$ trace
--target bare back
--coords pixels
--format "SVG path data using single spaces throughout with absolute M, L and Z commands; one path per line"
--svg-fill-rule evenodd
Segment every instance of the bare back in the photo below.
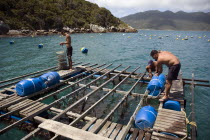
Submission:
M 178 58 L 170 52 L 166 51 L 160 51 L 158 54 L 158 61 L 157 59 L 158 64 L 164 64 L 168 66 L 169 67 L 173 65 L 179 64 L 180 62 Z
M 69 34 L 67 34 L 66 37 L 66 46 L 67 48 L 71 47 L 71 38 Z

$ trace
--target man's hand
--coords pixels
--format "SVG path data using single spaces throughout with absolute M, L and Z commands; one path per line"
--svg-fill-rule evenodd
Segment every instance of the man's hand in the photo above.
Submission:
M 60 45 L 63 45 L 65 43 L 61 42 Z

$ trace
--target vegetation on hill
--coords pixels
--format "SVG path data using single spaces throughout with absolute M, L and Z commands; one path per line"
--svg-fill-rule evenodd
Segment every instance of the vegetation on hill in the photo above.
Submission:
M 129 26 L 123 22 L 119 19 L 113 16 L 110 11 L 104 8 L 101 8 L 97 5 L 84 0 L 0 0 L 0 20 L 9 25 L 10 29 L 26 29 L 35 30 L 46 29 L 44 30 L 53 29 L 60 29 L 66 26 L 72 28 L 89 28 L 89 24 L 95 24 L 107 28 L 113 26 L 117 27 L 121 26 Z
M 121 20 L 125 22 L 135 28 L 140 29 L 147 29 L 166 30 L 194 30 L 209 31 L 210 29 L 210 13 L 196 12 L 192 13 L 188 13 L 181 11 L 174 13 L 170 11 L 161 12 L 159 11 L 153 10 L 151 11 L 141 12 L 121 18 Z

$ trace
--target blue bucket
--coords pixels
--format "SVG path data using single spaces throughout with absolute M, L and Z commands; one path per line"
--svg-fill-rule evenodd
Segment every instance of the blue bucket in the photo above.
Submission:
M 45 85 L 45 88 L 48 87 L 52 86 L 60 82 L 60 75 L 56 72 L 50 72 L 48 73 L 44 74 L 38 78 L 41 79 Z
M 181 107 L 179 102 L 178 101 L 168 100 L 164 102 L 163 107 L 163 108 L 177 111 L 181 111 Z
M 144 107 L 140 109 L 135 118 L 135 124 L 139 129 L 152 128 L 156 119 L 157 113 L 154 107 L 150 106 L 144 106 Z
M 164 75 L 162 74 L 158 75 L 160 76 L 153 76 L 147 87 L 148 92 L 149 90 L 149 95 L 156 96 L 162 91 L 164 90 L 165 86 L 165 84 L 166 80 Z
M 21 96 L 26 96 L 34 93 L 39 91 L 43 89 L 44 85 L 43 81 L 38 78 L 31 78 L 29 79 L 23 80 L 16 84 L 16 88 L 15 88 L 18 95 Z

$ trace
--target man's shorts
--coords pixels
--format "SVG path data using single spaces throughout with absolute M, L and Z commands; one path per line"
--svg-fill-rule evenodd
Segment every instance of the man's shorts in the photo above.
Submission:
M 72 47 L 68 47 L 67 50 L 67 56 L 72 56 L 73 47 L 72 49 Z
M 177 80 L 178 75 L 181 67 L 181 64 L 175 64 L 177 65 L 170 66 L 169 69 L 168 73 L 167 80 Z

